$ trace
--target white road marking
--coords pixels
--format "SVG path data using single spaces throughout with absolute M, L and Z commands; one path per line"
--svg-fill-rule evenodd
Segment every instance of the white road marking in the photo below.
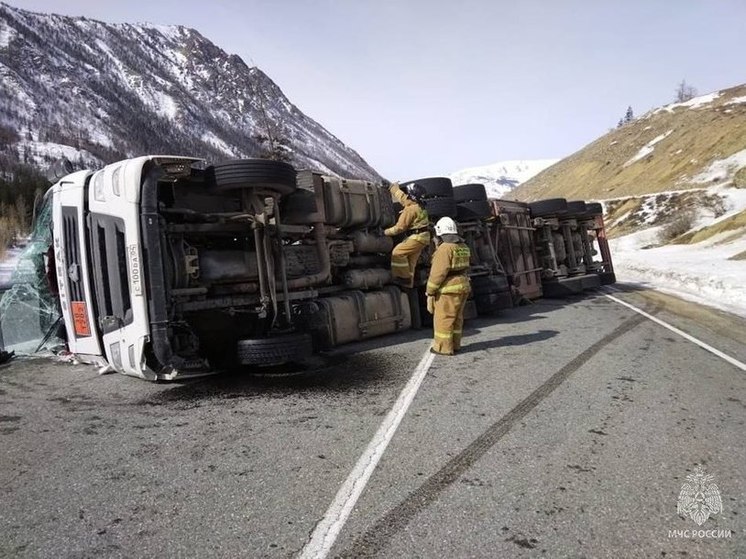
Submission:
M 746 364 L 745 364 L 683 331 L 648 313 L 636 307 L 635 306 L 609 294 L 605 294 L 606 297 L 626 307 L 656 323 L 681 336 L 687 340 L 695 344 L 740 369 L 746 372 Z M 619 292 L 619 290 L 613 289 L 614 292 Z
M 315 528 L 308 542 L 298 555 L 300 559 L 324 559 L 331 549 L 371 476 L 412 402 L 434 359 L 434 355 L 427 349 L 408 382 L 355 466 L 338 492 L 324 516 Z

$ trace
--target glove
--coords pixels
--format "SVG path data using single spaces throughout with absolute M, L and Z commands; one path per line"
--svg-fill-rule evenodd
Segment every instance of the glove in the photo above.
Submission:
M 427 310 L 430 315 L 434 314 L 435 302 L 435 297 L 431 295 L 427 295 Z

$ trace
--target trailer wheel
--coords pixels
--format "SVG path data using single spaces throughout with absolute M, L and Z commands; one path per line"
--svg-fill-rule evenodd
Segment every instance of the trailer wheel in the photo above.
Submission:
M 400 186 L 408 185 L 413 183 L 417 183 L 425 189 L 426 193 L 425 199 L 440 197 L 453 197 L 453 188 L 451 180 L 445 177 L 433 177 L 431 178 L 425 178 L 404 182 Z
M 302 333 L 295 333 L 267 338 L 238 340 L 237 353 L 238 361 L 244 365 L 257 365 L 261 366 L 272 365 L 279 365 L 297 361 L 310 357 L 313 353 L 313 346 L 310 334 Z
M 509 283 L 507 277 L 502 275 L 495 275 L 493 276 L 478 276 L 471 278 L 472 291 L 473 290 L 475 294 L 483 294 L 498 293 L 510 291 Z
M 599 274 L 600 284 L 603 285 L 608 285 L 616 283 L 616 278 L 614 272 L 603 272 Z
M 465 184 L 453 188 L 453 196 L 457 203 L 476 201 L 485 201 L 488 199 L 485 187 L 483 184 Z
M 562 214 L 567 212 L 567 200 L 563 198 L 557 198 L 555 199 L 548 199 L 529 203 L 529 207 L 531 212 L 532 217 L 540 217 L 555 214 Z
M 587 290 L 599 288 L 601 284 L 600 278 L 598 274 L 592 273 L 594 274 L 589 274 L 582 276 L 583 280 L 582 281 L 583 289 Z
M 457 217 L 457 208 L 455 200 L 450 197 L 439 197 L 426 200 L 425 209 L 426 209 L 431 220 L 436 220 L 442 217 L 450 217 L 454 219 Z
M 230 161 L 214 165 L 207 170 L 208 176 L 212 178 L 215 189 L 221 191 L 243 189 L 262 189 L 272 192 L 276 192 L 282 195 L 289 194 L 296 190 L 296 171 L 292 166 L 285 162 L 261 159 L 242 159 L 240 160 Z
M 473 201 L 458 203 L 457 208 L 457 215 L 458 221 L 472 221 L 492 217 L 492 209 L 490 203 L 484 199 L 480 201 Z
M 590 203 L 586 203 L 586 214 L 593 217 L 603 214 L 603 209 L 602 204 L 595 202 Z
M 509 292 L 499 293 L 479 294 L 475 295 L 474 300 L 477 311 L 480 316 L 488 316 L 494 314 L 500 310 L 504 309 L 513 308 L 513 303 L 512 294 Z
M 567 201 L 567 213 L 574 216 L 579 216 L 585 214 L 587 208 L 585 201 Z
M 568 296 L 580 294 L 583 290 L 583 277 L 572 277 L 570 278 L 564 278 L 557 280 L 550 281 L 542 283 L 543 295 L 547 298 L 560 298 Z

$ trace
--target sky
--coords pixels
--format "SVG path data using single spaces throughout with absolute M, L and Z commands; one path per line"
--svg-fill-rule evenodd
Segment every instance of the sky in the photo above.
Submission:
M 629 105 L 637 115 L 673 100 L 677 84 L 684 79 L 702 94 L 746 82 L 746 0 L 482 0 L 217 0 L 111 1 L 5 0 L 10 5 L 35 11 L 87 17 L 110 22 L 177 24 L 194 28 L 217 45 L 267 73 L 294 104 L 359 153 L 382 175 L 392 180 L 448 174 L 463 168 L 516 159 L 562 158 L 574 152 L 614 127 Z

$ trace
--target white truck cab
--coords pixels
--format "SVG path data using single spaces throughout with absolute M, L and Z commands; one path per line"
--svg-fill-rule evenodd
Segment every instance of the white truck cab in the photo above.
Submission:
M 141 195 L 145 180 L 143 173 L 148 163 L 156 163 L 160 174 L 170 171 L 175 175 L 188 173 L 191 165 L 200 160 L 186 157 L 146 156 L 114 163 L 98 171 L 80 171 L 67 176 L 53 186 L 53 225 L 55 256 L 61 310 L 67 329 L 69 350 L 83 360 L 107 365 L 115 371 L 152 380 L 169 377 L 169 371 L 157 372 L 149 369 L 144 356 L 145 346 L 150 337 L 148 307 L 143 278 L 143 246 L 141 228 Z

